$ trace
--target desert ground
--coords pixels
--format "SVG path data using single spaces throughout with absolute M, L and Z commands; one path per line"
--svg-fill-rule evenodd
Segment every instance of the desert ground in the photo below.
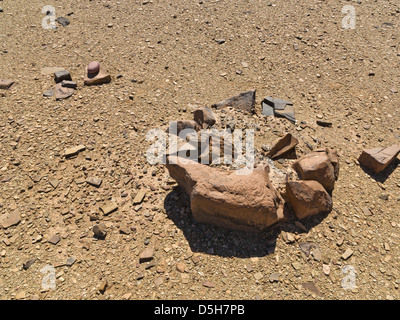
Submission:
M 399 299 L 400 266 L 400 178 L 399 157 L 382 173 L 376 174 L 360 166 L 358 159 L 363 149 L 386 147 L 400 142 L 400 30 L 399 25 L 400 5 L 399 1 L 245 0 L 232 1 L 204 0 L 146 1 L 68 0 L 1 0 L 0 7 L 0 79 L 12 79 L 15 83 L 7 90 L 0 90 L 0 218 L 4 225 L 0 230 L 0 299 L 5 300 L 56 299 L 157 300 L 211 299 L 288 300 Z M 254 128 L 257 161 L 265 158 L 263 151 L 288 132 L 298 139 L 297 158 L 317 148 L 333 147 L 339 153 L 340 173 L 332 195 L 333 211 L 300 220 L 293 217 L 257 233 L 235 231 L 196 222 L 192 217 L 188 197 L 171 177 L 164 164 L 151 165 L 146 159 L 146 151 L 151 144 L 145 136 L 153 128 L 167 129 L 170 120 L 191 120 L 195 106 L 207 106 L 250 89 L 256 90 L 255 113 L 215 110 L 218 129 L 233 121 L 237 129 Z M 42 94 L 55 86 L 54 73 L 45 72 L 56 67 L 66 69 L 78 86 L 70 98 L 59 100 Z M 263 116 L 261 102 L 266 96 L 293 101 L 296 124 L 283 118 Z M 85 68 L 92 61 L 98 61 L 112 77 L 111 82 L 96 86 L 84 86 Z M 64 26 L 55 20 L 56 28 L 43 29 L 43 21 L 47 23 L 45 6 L 53 6 L 55 18 L 66 17 L 70 23 Z M 354 6 L 356 23 L 354 28 L 344 28 L 342 8 L 347 5 Z M 273 161 L 276 168 L 284 170 L 292 165 L 293 159 Z M 101 223 L 107 233 L 103 239 L 94 236 L 93 227 Z M 65 158 L 65 150 L 82 145 L 86 147 L 73 157 Z M 147 248 L 153 251 L 148 261 L 142 262 L 139 257 Z M 101 208 L 111 203 L 118 208 L 106 215 Z M 316 120 L 331 122 L 331 127 L 317 125 Z M 304 243 L 312 244 L 313 252 L 306 252 Z M 88 182 L 88 178 L 97 178 L 98 187 Z M 54 274 L 52 286 L 45 285 Z M 10 226 L 3 222 L 15 219 Z

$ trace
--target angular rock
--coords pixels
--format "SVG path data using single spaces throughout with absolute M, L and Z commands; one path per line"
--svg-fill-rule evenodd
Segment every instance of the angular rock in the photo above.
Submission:
M 70 97 L 74 94 L 74 89 L 66 87 L 63 87 L 61 83 L 58 83 L 55 88 L 55 97 L 57 101 L 66 99 Z
M 88 177 L 86 180 L 87 183 L 98 188 L 102 184 L 102 180 L 101 178 L 93 177 Z
M 268 157 L 272 159 L 276 159 L 280 157 L 282 157 L 289 154 L 293 152 L 297 144 L 299 143 L 298 140 L 289 133 L 275 142 L 274 145 L 268 153 L 267 156 Z
M 54 245 L 58 244 L 58 243 L 61 239 L 59 235 L 54 235 L 47 241 L 50 243 Z
M 10 88 L 15 82 L 15 81 L 7 79 L 0 79 L 0 89 L 6 90 Z
M 43 94 L 44 97 L 50 97 L 54 96 L 55 92 L 54 89 L 50 89 L 46 90 Z
M 96 237 L 101 238 L 105 238 L 105 237 L 107 234 L 106 226 L 102 223 L 94 226 L 93 227 L 93 232 Z
M 100 208 L 100 209 L 103 213 L 105 216 L 110 214 L 118 209 L 117 203 L 111 202 L 101 207 Z
M 324 212 L 331 212 L 333 205 L 331 196 L 329 195 L 321 184 L 316 181 L 303 181 L 288 181 L 286 189 L 288 199 L 293 208 L 295 214 L 298 219 L 302 219 L 308 217 Z
M 146 190 L 140 190 L 135 196 L 135 198 L 133 200 L 133 204 L 140 204 L 143 200 L 147 192 Z
M 204 106 L 194 111 L 194 120 L 201 128 L 206 129 L 214 125 L 216 121 L 216 120 L 215 116 L 210 107 Z
M 296 122 L 293 104 L 291 101 L 288 101 L 280 99 L 275 99 L 271 97 L 266 97 L 262 102 L 262 107 L 263 109 L 262 114 L 268 116 L 277 116 L 284 117 L 293 122 Z
M 6 229 L 12 226 L 18 225 L 20 223 L 21 219 L 19 213 L 15 212 L 13 212 L 7 216 L 5 215 L 6 214 L 2 215 L 2 219 L 1 223 L 3 228 Z
M 62 87 L 70 88 L 74 89 L 77 88 L 77 83 L 74 81 L 63 80 L 61 83 Z
M 325 189 L 329 192 L 333 191 L 336 178 L 335 169 L 335 168 L 331 160 L 333 152 L 330 157 L 327 150 L 323 150 L 309 153 L 299 159 L 293 164 L 293 168 L 298 174 L 301 180 L 312 180 L 317 181 L 323 185 Z M 337 170 L 338 172 L 338 161 L 336 165 Z
M 89 68 L 90 66 L 90 71 L 93 72 L 93 69 L 91 65 L 87 66 L 85 75 L 84 80 L 84 84 L 88 86 L 93 85 L 98 85 L 107 83 L 111 82 L 111 77 L 101 65 L 99 66 L 99 70 L 95 73 L 89 73 Z
M 145 262 L 150 261 L 154 258 L 154 249 L 150 248 L 146 248 L 139 256 L 139 262 L 141 263 Z
M 57 17 L 57 22 L 63 26 L 64 27 L 65 27 L 70 24 L 70 23 L 69 19 L 68 19 L 64 17 L 59 17 L 58 19 Z
M 400 145 L 395 144 L 386 148 L 381 148 L 367 149 L 363 151 L 358 160 L 360 163 L 369 169 L 373 170 L 375 173 L 379 173 L 383 171 L 395 160 L 397 156 L 400 152 Z
M 168 160 L 167 166 L 170 176 L 175 179 L 190 197 L 190 204 L 192 213 L 195 220 L 200 223 L 211 224 L 228 229 L 246 231 L 260 231 L 284 219 L 283 208 L 283 200 L 279 194 L 272 185 L 269 179 L 269 165 L 256 168 L 247 174 L 239 174 L 235 171 L 222 170 L 197 163 L 193 161 L 171 156 Z
M 72 79 L 71 75 L 70 74 L 67 70 L 59 70 L 61 71 L 56 71 L 54 74 L 54 79 L 57 84 L 63 81 L 64 80 L 71 81 Z
M 75 155 L 82 151 L 84 151 L 86 147 L 83 145 L 77 145 L 79 146 L 72 147 L 65 150 L 65 157 L 67 158 Z
M 33 259 L 30 259 L 24 263 L 23 264 L 23 269 L 26 270 L 30 268 L 34 263 L 36 260 L 36 258 L 31 258 Z
M 256 90 L 250 90 L 245 92 L 244 92 L 232 97 L 212 105 L 211 107 L 214 108 L 219 109 L 227 107 L 231 107 L 253 113 L 255 108 L 255 102 Z
M 179 135 L 180 132 L 185 129 L 189 129 L 188 132 L 190 132 L 190 130 L 198 131 L 200 128 L 197 122 L 193 120 L 180 120 L 178 121 L 174 121 L 170 122 L 170 124 L 167 130 L 167 133 Z

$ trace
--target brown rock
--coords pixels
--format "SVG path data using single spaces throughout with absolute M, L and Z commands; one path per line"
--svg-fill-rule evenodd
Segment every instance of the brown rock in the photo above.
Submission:
M 286 188 L 287 196 L 294 210 L 295 214 L 298 219 L 301 219 L 324 212 L 328 212 L 332 210 L 332 200 L 330 196 L 326 191 L 321 184 L 316 181 L 303 181 L 291 181 L 287 182 Z
M 327 151 L 326 150 L 322 151 L 318 151 L 312 152 L 302 157 L 296 161 L 292 166 L 299 175 L 301 180 L 313 180 L 317 181 L 322 184 L 325 189 L 329 192 L 333 191 L 336 178 L 335 169 L 332 163 Z M 333 157 L 334 152 L 331 152 L 331 157 Z
M 62 86 L 62 83 L 57 83 L 55 87 L 55 96 L 56 100 L 61 100 L 66 99 L 70 97 L 74 94 L 74 89 L 72 88 Z
M 96 237 L 100 238 L 104 238 L 107 234 L 106 226 L 102 223 L 101 224 L 93 226 L 93 232 Z
M 101 207 L 100 208 L 104 215 L 108 215 L 117 210 L 118 209 L 118 205 L 116 204 L 117 203 L 111 202 Z
M 15 212 L 13 212 L 7 216 L 5 215 L 2 216 L 2 223 L 1 223 L 4 229 L 6 229 L 12 226 L 18 225 L 20 223 L 21 219 L 19 213 Z
M 215 115 L 214 114 L 211 109 L 211 108 L 205 106 L 201 108 L 200 108 L 195 111 L 194 112 L 194 120 L 201 128 L 205 128 L 206 129 L 214 125 L 216 121 Z
M 267 157 L 274 159 L 285 156 L 294 151 L 295 147 L 298 143 L 298 140 L 289 133 L 283 137 L 277 140 L 274 144 L 274 145 L 269 152 L 268 151 Z
M 59 235 L 54 235 L 47 241 L 50 243 L 54 245 L 58 244 L 58 243 L 61 239 Z
M 200 128 L 197 122 L 193 120 L 181 120 L 177 121 L 174 121 L 170 122 L 169 128 L 167 129 L 167 133 L 179 135 L 179 134 L 182 130 L 187 129 L 198 131 Z
M 232 107 L 237 109 L 244 110 L 250 112 L 254 112 L 255 104 L 255 102 L 256 90 L 251 90 L 244 92 L 232 97 L 212 105 L 211 107 L 214 108 L 219 109 L 227 107 Z
M 400 145 L 395 144 L 387 148 L 383 148 L 367 149 L 363 151 L 358 160 L 361 164 L 377 173 L 379 173 L 386 169 L 396 158 L 400 151 Z
M 101 178 L 93 177 L 88 177 L 86 180 L 87 183 L 91 185 L 96 187 L 100 187 L 101 183 L 102 183 L 102 179 Z
M 0 79 L 0 89 L 2 89 L 6 90 L 10 88 L 15 82 L 15 81 L 7 79 Z
M 93 71 L 91 64 L 86 68 L 86 73 L 84 79 L 84 84 L 88 86 L 92 85 L 96 85 L 103 84 L 111 82 L 111 78 L 110 74 L 108 74 L 102 66 L 99 66 L 99 70 L 95 73 L 89 73 L 89 67 L 91 72 Z
M 186 265 L 182 262 L 178 262 L 176 265 L 177 270 L 182 273 L 187 271 L 187 269 Z
M 72 147 L 65 150 L 65 157 L 67 157 L 67 158 L 75 155 L 84 150 L 85 150 L 86 147 L 83 145 L 77 145 L 79 146 Z
M 272 185 L 269 179 L 269 166 L 265 165 L 257 168 L 245 175 L 240 175 L 235 172 L 209 167 L 190 160 L 183 162 L 181 158 L 170 156 L 167 166 L 170 174 L 186 192 L 190 197 L 191 210 L 194 218 L 197 222 L 211 224 L 229 229 L 245 231 L 260 231 L 284 218 L 283 211 L 283 200 L 279 194 Z
M 154 258 L 154 249 L 152 248 L 146 248 L 139 256 L 139 261 L 140 263 L 150 261 Z

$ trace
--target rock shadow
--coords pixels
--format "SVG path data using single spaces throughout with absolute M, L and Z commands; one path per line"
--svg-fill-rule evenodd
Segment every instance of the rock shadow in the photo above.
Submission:
M 164 206 L 167 215 L 183 233 L 188 242 L 190 247 L 193 252 L 200 252 L 223 257 L 237 257 L 242 258 L 261 257 L 266 256 L 275 252 L 277 239 L 283 231 L 297 234 L 306 233 L 312 228 L 320 223 L 330 213 L 325 213 L 301 220 L 301 225 L 294 222 L 298 220 L 291 211 L 287 204 L 285 209 L 288 214 L 288 220 L 278 223 L 261 232 L 257 233 L 234 231 L 229 230 L 210 225 L 202 224 L 195 221 L 191 213 L 189 196 L 177 185 L 166 197 L 164 201 Z
M 377 173 L 361 164 L 360 165 L 361 169 L 368 175 L 376 181 L 382 183 L 384 183 L 389 177 L 396 169 L 399 165 L 400 161 L 397 157 L 387 168 L 378 174 Z

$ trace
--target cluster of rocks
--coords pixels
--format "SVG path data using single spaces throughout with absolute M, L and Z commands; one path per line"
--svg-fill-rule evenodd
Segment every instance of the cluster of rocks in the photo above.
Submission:
M 286 180 L 282 189 L 282 177 L 275 179 L 280 174 L 276 174 L 274 166 L 264 163 L 256 165 L 254 169 L 249 168 L 241 170 L 240 174 L 234 170 L 227 170 L 197 163 L 205 150 L 200 150 L 201 138 L 192 143 L 193 148 L 199 148 L 199 158 L 182 159 L 176 154 L 168 154 L 166 166 L 170 174 L 190 197 L 190 205 L 193 216 L 197 222 L 211 224 L 230 229 L 245 231 L 260 231 L 278 222 L 286 219 L 289 213 L 284 204 L 288 203 L 297 218 L 301 219 L 332 210 L 333 204 L 331 194 L 339 174 L 339 163 L 337 151 L 331 149 L 323 149 L 314 151 L 300 158 L 293 163 L 292 167 L 297 176 L 289 182 L 289 174 L 286 175 Z M 197 130 L 212 127 L 216 122 L 216 117 L 210 108 L 206 106 L 193 111 L 194 120 L 181 120 L 173 122 L 176 134 L 185 129 Z M 298 144 L 298 140 L 290 134 L 286 134 L 276 142 L 266 155 L 273 160 L 284 157 L 296 159 L 295 148 Z M 253 111 L 255 100 L 255 90 L 246 92 L 212 105 L 213 108 L 219 109 L 229 107 L 249 112 Z M 284 106 L 290 102 L 284 101 Z
M 71 74 L 66 70 L 62 68 L 46 68 L 42 69 L 42 74 L 54 73 L 54 79 L 56 84 L 54 89 L 49 89 L 44 92 L 42 96 L 49 97 L 55 96 L 56 100 L 62 100 L 71 97 L 74 93 L 78 86 L 76 82 L 72 80 Z M 99 62 L 93 61 L 86 67 L 84 81 L 84 85 L 88 86 L 93 85 L 97 85 L 111 82 L 111 78 L 110 74 L 105 71 L 103 67 L 101 67 Z

